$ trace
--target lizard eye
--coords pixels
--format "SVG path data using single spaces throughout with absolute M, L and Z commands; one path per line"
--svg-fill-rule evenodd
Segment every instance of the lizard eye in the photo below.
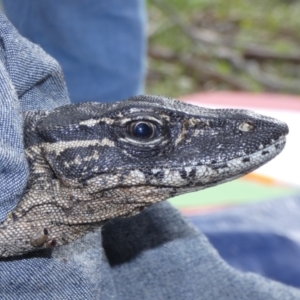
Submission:
M 154 124 L 150 122 L 142 121 L 135 121 L 137 122 L 132 122 L 129 126 L 129 133 L 130 133 L 136 137 L 143 139 L 149 139 L 155 136 L 156 130 L 156 128 Z

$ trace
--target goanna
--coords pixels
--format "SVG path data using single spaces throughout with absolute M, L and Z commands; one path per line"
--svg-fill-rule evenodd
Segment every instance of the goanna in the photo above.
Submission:
M 284 123 L 246 110 L 228 109 L 211 109 L 196 107 L 167 97 L 144 95 L 113 104 L 88 103 L 67 105 L 50 111 L 37 111 L 24 113 L 24 133 L 25 149 L 30 168 L 30 176 L 26 190 L 19 204 L 0 227 L 0 256 L 4 257 L 24 254 L 30 251 L 67 244 L 77 239 L 86 233 L 102 226 L 107 220 L 117 217 L 126 217 L 134 215 L 150 205 L 177 195 L 210 187 L 239 177 L 259 167 L 280 153 L 284 146 L 288 128 Z

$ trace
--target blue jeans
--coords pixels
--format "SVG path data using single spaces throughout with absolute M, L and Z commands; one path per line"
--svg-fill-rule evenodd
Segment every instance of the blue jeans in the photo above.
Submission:
M 145 73 L 146 31 L 146 23 L 145 4 L 144 0 L 63 0 L 59 1 L 45 0 L 3 0 L 6 14 L 20 33 L 34 43 L 38 44 L 57 60 L 62 67 L 65 77 L 71 101 L 75 103 L 89 101 L 111 102 L 125 99 L 131 96 L 142 93 Z

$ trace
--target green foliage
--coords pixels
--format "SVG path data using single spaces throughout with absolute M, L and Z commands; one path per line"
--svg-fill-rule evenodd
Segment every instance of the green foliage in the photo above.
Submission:
M 216 55 L 224 45 L 235 55 L 244 58 L 248 50 L 262 50 L 280 55 L 299 55 L 300 61 L 300 1 L 292 0 L 191 0 L 153 0 L 148 3 L 149 11 L 149 25 L 150 31 L 149 48 L 162 47 L 169 49 L 179 57 L 171 61 L 154 58 L 149 60 L 149 75 L 147 83 L 147 92 L 164 94 L 176 97 L 189 93 L 207 90 L 230 89 L 245 89 L 251 91 L 266 91 L 298 93 L 297 86 L 289 83 L 298 82 L 300 76 L 299 65 L 288 59 L 260 59 L 254 58 L 245 60 L 247 66 L 254 61 L 259 68 L 259 72 L 266 72 L 272 77 L 276 78 L 278 85 L 267 84 L 252 75 L 248 68 L 238 68 L 227 58 L 223 59 Z M 207 32 L 211 36 L 215 35 L 221 39 L 221 43 L 210 45 L 194 40 L 183 28 L 194 31 Z M 194 69 L 182 62 L 179 58 L 190 53 L 198 63 L 202 63 L 205 70 L 211 69 L 214 76 L 209 72 Z M 222 76 L 227 76 L 237 81 L 237 85 L 229 83 Z

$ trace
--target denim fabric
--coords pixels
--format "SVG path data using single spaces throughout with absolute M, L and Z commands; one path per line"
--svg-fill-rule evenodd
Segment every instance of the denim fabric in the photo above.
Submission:
M 145 67 L 146 36 L 145 29 L 146 18 L 145 13 L 145 0 L 62 0 L 58 1 L 48 0 L 4 0 L 4 7 L 8 17 L 23 36 L 40 45 L 61 64 L 66 80 L 72 102 L 97 101 L 110 102 L 124 99 L 142 92 Z
M 131 219 L 121 219 L 113 221 L 103 229 L 103 244 L 111 269 L 104 268 L 103 272 L 111 276 L 105 276 L 107 286 L 111 285 L 118 297 L 109 299 L 194 299 L 214 300 L 218 299 L 231 300 L 235 299 L 239 300 L 300 299 L 300 290 L 285 286 L 251 273 L 243 274 L 228 266 L 220 257 L 217 252 L 208 241 L 206 237 L 183 219 L 180 214 L 166 203 L 162 203 L 151 208 Z
M 245 272 L 254 272 L 275 280 L 300 288 L 300 264 L 296 263 L 300 261 L 300 231 L 299 227 L 300 213 L 300 194 L 277 199 L 234 208 L 206 215 L 189 217 L 189 220 L 207 236 L 209 240 L 227 262 L 236 268 Z
M 0 45 L 0 109 L 1 113 L 0 130 L 1 151 L 0 160 L 1 167 L 0 180 L 1 196 L 0 221 L 3 221 L 8 211 L 15 207 L 26 183 L 28 172 L 27 163 L 24 155 L 22 135 L 22 119 L 20 114 L 22 110 L 37 109 L 51 109 L 60 105 L 69 103 L 67 92 L 63 79 L 63 75 L 60 67 L 56 61 L 49 56 L 39 47 L 35 45 L 18 35 L 15 29 L 2 17 L 0 29 L 1 40 Z
M 113 299 L 117 300 L 128 299 L 132 300 L 163 299 L 198 299 L 213 300 L 218 299 L 257 300 L 276 299 L 281 300 L 300 299 L 300 291 L 296 289 L 265 279 L 257 275 L 240 273 L 227 265 L 209 243 L 206 237 L 191 225 L 173 208 L 166 202 L 154 206 L 129 219 L 115 219 L 105 225 L 101 234 L 100 230 L 89 234 L 73 243 L 50 251 L 42 251 L 15 258 L 0 259 L 0 299 Z M 22 146 L 22 120 L 20 111 L 30 109 L 49 109 L 69 102 L 61 71 L 58 64 L 38 47 L 30 43 L 19 35 L 3 15 L 0 15 L 0 49 L 1 141 L 0 155 L 1 169 L 1 188 L 0 203 L 2 219 L 17 202 L 24 188 L 28 172 Z

